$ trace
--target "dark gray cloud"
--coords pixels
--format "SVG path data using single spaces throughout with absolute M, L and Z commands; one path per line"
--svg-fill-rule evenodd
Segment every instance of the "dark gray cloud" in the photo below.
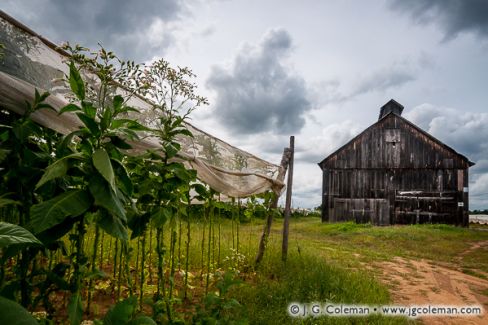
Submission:
M 81 1 L 61 0 L 8 0 L 2 9 L 24 23 L 40 34 L 57 43 L 68 41 L 94 49 L 101 43 L 106 48 L 113 51 L 123 58 L 139 61 L 150 59 L 154 55 L 162 55 L 164 50 L 172 41 L 172 37 L 168 29 L 168 23 L 178 20 L 180 15 L 184 10 L 183 2 L 176 0 L 85 0 Z
M 455 38 L 458 34 L 466 32 L 472 32 L 483 38 L 488 38 L 488 1 L 484 0 L 390 0 L 390 8 L 396 11 L 408 14 L 415 22 L 422 24 L 434 23 L 438 25 L 443 29 L 444 35 L 444 40 L 449 40 Z
M 431 67 L 430 58 L 423 53 L 417 60 L 405 60 L 391 63 L 390 65 L 377 68 L 364 75 L 358 77 L 346 91 L 344 85 L 338 79 L 321 82 L 313 86 L 313 96 L 317 103 L 321 105 L 343 103 L 352 100 L 359 96 L 370 93 L 383 93 L 392 89 L 400 88 L 411 82 L 416 80 L 421 69 L 425 69 L 428 61 Z
M 415 80 L 416 78 L 412 72 L 402 67 L 394 67 L 396 66 L 374 72 L 363 79 L 359 82 L 356 88 L 349 97 L 355 97 L 359 95 L 371 92 L 380 91 L 384 91 L 388 89 L 400 87 L 407 83 Z
M 285 59 L 292 49 L 292 41 L 290 35 L 284 29 L 275 29 L 267 32 L 257 46 L 247 45 L 240 49 L 229 68 L 214 66 L 207 81 L 207 86 L 217 92 L 216 104 L 216 115 L 225 125 L 229 129 L 241 134 L 249 134 L 273 131 L 282 134 L 288 134 L 297 132 L 305 125 L 304 113 L 311 108 L 307 93 L 305 82 L 302 78 L 294 73 L 286 66 Z

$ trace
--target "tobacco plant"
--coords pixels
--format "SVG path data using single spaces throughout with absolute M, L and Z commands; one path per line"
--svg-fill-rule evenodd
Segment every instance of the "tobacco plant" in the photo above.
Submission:
M 111 95 L 115 92 L 114 81 L 111 76 L 121 71 L 130 70 L 123 66 L 117 71 L 112 61 L 116 59 L 114 55 L 102 49 L 93 60 L 80 60 L 78 49 L 67 48 L 73 51 L 73 60 L 70 64 L 67 79 L 74 97 L 73 102 L 62 108 L 59 114 L 74 112 L 82 123 L 81 128 L 65 136 L 61 145 L 56 152 L 56 160 L 47 167 L 43 175 L 34 188 L 41 189 L 46 186 L 54 186 L 57 194 L 51 198 L 33 205 L 30 211 L 31 220 L 28 225 L 36 235 L 57 228 L 65 231 L 58 232 L 59 238 L 72 229 L 69 236 L 73 249 L 70 258 L 73 270 L 69 288 L 71 295 L 68 311 L 71 323 L 77 324 L 81 321 L 82 309 L 81 293 L 84 277 L 93 275 L 97 270 L 92 266 L 90 275 L 89 262 L 84 250 L 84 244 L 88 212 L 93 213 L 95 225 L 121 241 L 128 241 L 126 210 L 133 187 L 124 162 L 125 155 L 122 151 L 131 147 L 125 140 L 136 140 L 138 131 L 149 130 L 134 120 L 125 118 L 127 113 L 137 111 L 126 105 L 126 99 L 119 95 Z M 86 71 L 94 72 L 98 78 L 98 92 L 83 81 L 77 62 Z M 91 262 L 97 261 L 95 252 Z

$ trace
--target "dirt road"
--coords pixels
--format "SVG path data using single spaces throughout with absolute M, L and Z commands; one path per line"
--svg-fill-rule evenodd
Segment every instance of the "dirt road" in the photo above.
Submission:
M 443 317 L 426 317 L 420 318 L 423 323 L 428 324 L 488 324 L 488 281 L 481 278 L 463 273 L 456 269 L 465 254 L 471 253 L 475 250 L 480 250 L 480 253 L 486 254 L 488 242 L 480 242 L 475 244 L 467 251 L 457 257 L 449 267 L 438 265 L 426 260 L 410 260 L 397 257 L 391 262 L 385 262 L 377 265 L 383 271 L 379 279 L 391 288 L 392 297 L 395 304 L 408 306 L 415 305 L 439 305 L 460 306 L 477 305 L 483 308 L 485 313 L 481 316 Z

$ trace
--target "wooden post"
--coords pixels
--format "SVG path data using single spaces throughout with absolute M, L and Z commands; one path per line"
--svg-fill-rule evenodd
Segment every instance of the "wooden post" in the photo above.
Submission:
M 291 213 L 291 204 L 292 192 L 293 174 L 294 152 L 294 136 L 290 136 L 290 151 L 289 166 L 287 183 L 286 198 L 284 216 L 283 236 L 282 249 L 282 261 L 286 263 L 288 248 L 289 222 Z
M 273 218 L 273 214 L 271 211 L 267 216 L 266 224 L 265 225 L 261 236 L 259 245 L 258 252 L 255 259 L 255 265 L 257 266 L 261 261 L 264 255 L 272 224 Z M 285 147 L 283 153 L 278 175 L 276 180 L 283 181 L 288 167 L 290 149 Z M 279 197 L 276 193 L 270 204 L 269 209 L 271 210 L 277 208 Z

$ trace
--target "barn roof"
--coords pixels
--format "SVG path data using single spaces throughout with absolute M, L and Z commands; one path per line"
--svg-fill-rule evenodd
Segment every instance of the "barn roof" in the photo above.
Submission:
M 467 157 L 459 153 L 455 150 L 430 134 L 419 127 L 413 123 L 409 121 L 400 115 L 403 110 L 403 106 L 394 100 L 392 99 L 388 102 L 381 108 L 380 117 L 377 121 L 342 146 L 318 163 L 321 168 L 326 162 L 338 154 L 354 142 L 361 137 L 371 129 L 375 127 L 390 116 L 394 115 L 402 121 L 423 135 L 435 142 L 446 150 L 456 155 L 461 159 L 467 162 L 470 167 L 476 164 L 470 161 Z M 402 109 L 392 109 L 385 113 L 385 108 L 389 108 L 389 105 L 398 106 Z

